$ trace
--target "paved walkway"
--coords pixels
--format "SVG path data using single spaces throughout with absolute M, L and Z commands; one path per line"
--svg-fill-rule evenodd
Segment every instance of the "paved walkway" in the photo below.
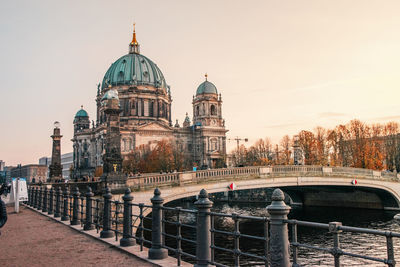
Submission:
M 4 227 L 0 229 L 1 233 L 0 238 L 0 265 L 3 266 L 107 266 L 154 266 L 152 264 L 113 248 L 108 245 L 76 231 L 66 226 L 25 207 L 21 205 L 19 214 L 14 213 L 13 208 L 7 207 L 8 216 L 8 220 Z

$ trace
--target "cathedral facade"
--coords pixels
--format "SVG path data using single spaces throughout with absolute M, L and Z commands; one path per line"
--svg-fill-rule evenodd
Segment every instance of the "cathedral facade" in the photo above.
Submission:
M 215 167 L 218 161 L 224 161 L 226 154 L 226 135 L 225 122 L 222 116 L 222 99 L 214 84 L 208 81 L 206 76 L 204 82 L 199 85 L 192 100 L 193 110 L 192 124 L 187 114 L 181 127 L 177 122 L 173 127 L 171 117 L 171 106 L 172 100 L 170 87 L 167 83 L 161 71 L 155 63 L 140 53 L 140 47 L 136 39 L 136 34 L 134 30 L 132 41 L 129 45 L 129 53 L 121 57 L 112 64 L 105 74 L 102 83 L 98 85 L 96 98 L 97 112 L 95 122 L 90 123 L 89 115 L 82 107 L 76 114 L 74 119 L 73 154 L 73 177 L 93 176 L 96 169 L 103 166 L 106 143 L 107 127 L 110 116 L 106 111 L 105 100 L 111 95 L 119 101 L 119 116 L 120 148 L 122 159 L 141 145 L 152 145 L 164 139 L 170 140 L 197 166 L 210 168 Z

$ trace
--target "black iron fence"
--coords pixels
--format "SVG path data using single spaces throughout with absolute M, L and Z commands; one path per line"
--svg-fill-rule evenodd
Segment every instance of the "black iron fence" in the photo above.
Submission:
M 27 204 L 33 208 L 53 216 L 85 230 L 96 230 L 102 238 L 115 238 L 123 247 L 138 245 L 141 251 L 148 247 L 148 258 L 156 260 L 165 258 L 169 255 L 175 257 L 179 267 L 183 260 L 194 263 L 198 266 L 228 266 L 218 260 L 218 256 L 221 252 L 233 259 L 230 265 L 239 266 L 242 258 L 253 259 L 258 265 L 273 266 L 302 266 L 298 261 L 298 251 L 304 248 L 331 254 L 334 260 L 334 266 L 340 266 L 340 261 L 342 256 L 352 257 L 385 264 L 389 266 L 395 266 L 395 253 L 393 243 L 393 238 L 400 238 L 400 233 L 344 226 L 339 222 L 332 222 L 327 224 L 286 219 L 291 209 L 284 202 L 284 194 L 279 188 L 273 192 L 271 205 L 267 206 L 268 217 L 245 216 L 237 214 L 225 214 L 211 211 L 213 204 L 209 199 L 207 193 L 203 188 L 198 196 L 198 200 L 194 204 L 197 209 L 185 209 L 178 207 L 164 207 L 160 190 L 156 187 L 150 206 L 142 203 L 134 203 L 131 191 L 127 189 L 121 201 L 113 200 L 110 190 L 106 188 L 102 197 L 95 197 L 90 187 L 83 194 L 76 188 L 70 193 L 67 187 L 63 192 L 61 188 L 29 187 Z M 386 240 L 386 258 L 373 257 L 366 253 L 362 255 L 343 250 L 340 244 L 340 237 L 343 232 L 367 234 L 377 236 L 383 236 Z M 324 229 L 332 235 L 332 247 L 321 247 L 310 244 L 299 243 L 297 236 L 297 226 Z M 256 234 L 240 233 L 240 225 L 242 221 L 252 221 L 262 226 L 262 231 Z M 240 244 L 245 238 L 262 244 L 263 249 L 256 252 L 245 248 Z M 229 218 L 233 223 L 233 229 L 217 227 L 215 221 Z M 145 209 L 151 209 L 151 216 L 144 216 Z M 227 240 L 222 243 L 216 240 Z

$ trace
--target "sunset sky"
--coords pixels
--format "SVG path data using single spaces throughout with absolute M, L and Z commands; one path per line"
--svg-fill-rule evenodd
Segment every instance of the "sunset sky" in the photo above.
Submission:
M 304 129 L 313 130 L 317 125 L 329 128 L 356 118 L 369 123 L 400 122 L 400 1 L 327 1 L 321 0 L 309 1 L 214 1 L 131 1 L 16 1 L 0 2 L 0 87 L 1 97 L 0 158 L 8 165 L 38 163 L 39 157 L 51 155 L 51 135 L 54 121 L 60 121 L 63 136 L 61 153 L 72 152 L 73 119 L 82 104 L 88 112 L 91 120 L 95 120 L 95 99 L 97 87 L 111 63 L 127 53 L 132 34 L 132 23 L 136 22 L 137 39 L 141 46 L 141 53 L 156 63 L 163 73 L 167 82 L 171 87 L 173 124 L 177 118 L 181 125 L 187 111 L 192 116 L 192 97 L 206 73 L 222 95 L 228 138 L 236 137 L 249 138 L 249 146 L 259 138 L 270 137 L 275 144 L 285 134 L 293 135 Z M 227 142 L 229 150 L 235 146 L 236 142 Z

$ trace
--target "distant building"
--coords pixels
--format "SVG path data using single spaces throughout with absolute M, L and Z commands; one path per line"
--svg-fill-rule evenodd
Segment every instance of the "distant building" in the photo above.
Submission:
M 18 178 L 22 177 L 27 179 L 27 183 L 47 182 L 47 177 L 48 167 L 45 165 L 33 164 L 29 164 L 11 169 L 11 177 L 14 178 Z
M 0 171 L 4 171 L 5 163 L 3 160 L 0 160 Z
M 11 170 L 14 168 L 16 168 L 16 166 L 5 166 L 4 169 L 5 176 L 7 184 L 8 183 L 12 182 L 11 181 Z
M 63 178 L 66 179 L 70 179 L 70 169 L 73 164 L 73 152 L 69 152 L 71 153 L 66 153 L 61 155 L 62 174 Z M 39 159 L 39 164 L 41 165 L 45 165 L 48 167 L 50 166 L 51 162 L 51 157 L 43 157 Z

